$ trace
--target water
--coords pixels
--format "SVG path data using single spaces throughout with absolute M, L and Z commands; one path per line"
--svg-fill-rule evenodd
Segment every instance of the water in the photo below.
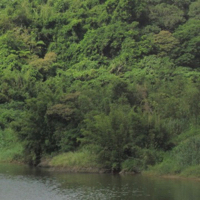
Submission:
M 79 174 L 55 172 L 48 172 L 48 170 L 31 168 L 24 166 L 0 164 L 0 200 L 200 200 L 200 181 L 177 179 L 167 179 L 156 177 L 148 177 L 140 175 L 127 175 L 123 176 L 106 174 Z

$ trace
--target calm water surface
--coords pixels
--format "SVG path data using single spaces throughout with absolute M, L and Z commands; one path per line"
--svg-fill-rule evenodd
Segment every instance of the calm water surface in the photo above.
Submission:
M 174 180 L 155 177 L 147 177 L 140 175 L 135 176 L 131 175 L 122 176 L 106 174 L 77 174 L 49 172 L 43 169 L 37 169 L 24 166 L 0 164 L 0 200 L 200 200 L 200 181 L 175 179 Z

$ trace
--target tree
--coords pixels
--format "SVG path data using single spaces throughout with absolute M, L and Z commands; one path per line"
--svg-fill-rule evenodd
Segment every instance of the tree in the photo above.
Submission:
M 177 39 L 174 37 L 173 36 L 169 31 L 165 31 L 163 30 L 161 31 L 157 34 L 154 35 L 154 42 L 158 47 L 158 54 L 156 55 L 163 57 L 161 56 L 166 56 L 170 55 L 173 51 L 173 50 L 179 43 L 178 39 Z
M 175 50 L 175 52 L 176 60 L 177 64 L 190 67 L 195 68 L 199 67 L 199 44 L 200 40 L 199 31 L 200 31 L 199 20 L 195 19 L 190 19 L 184 24 L 178 27 L 173 36 L 179 40 L 180 44 Z
M 190 4 L 189 10 L 188 14 L 190 18 L 200 19 L 200 7 L 199 9 L 200 5 L 200 1 L 198 1 L 200 0 L 196 1 Z
M 97 149 L 97 153 L 101 162 L 105 163 L 105 167 L 107 167 L 113 171 L 119 171 L 121 168 L 122 161 L 128 156 L 124 153 L 127 149 L 131 143 L 134 139 L 134 135 L 137 134 L 133 127 L 138 126 L 137 122 L 132 121 L 132 117 L 134 118 L 135 115 L 132 110 L 130 112 L 130 108 L 126 106 L 117 107 L 113 105 L 109 114 L 110 115 L 101 114 L 97 115 L 91 118 L 89 116 L 85 121 L 86 126 L 83 130 L 83 134 L 84 138 L 81 140 L 83 144 L 88 144 L 93 146 Z
M 149 9 L 149 17 L 152 21 L 154 23 L 161 27 L 163 29 L 172 30 L 176 28 L 177 26 L 185 21 L 184 16 L 184 12 L 177 7 L 176 6 L 164 3 L 160 3 L 162 4 L 158 4 L 155 6 L 150 6 Z

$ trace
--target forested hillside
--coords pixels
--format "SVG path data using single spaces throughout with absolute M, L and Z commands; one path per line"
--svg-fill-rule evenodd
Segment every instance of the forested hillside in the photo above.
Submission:
M 66 152 L 74 152 L 87 149 L 98 157 L 97 162 L 102 163 L 104 167 L 113 171 L 128 170 L 142 170 L 160 163 L 158 170 L 165 169 L 172 173 L 177 173 L 189 167 L 200 165 L 200 136 L 199 132 L 200 116 L 200 0 L 14 0 L 10 1 L 0 0 L 0 146 L 1 154 L 8 159 L 23 160 L 30 164 L 37 165 L 43 156 L 54 155 Z

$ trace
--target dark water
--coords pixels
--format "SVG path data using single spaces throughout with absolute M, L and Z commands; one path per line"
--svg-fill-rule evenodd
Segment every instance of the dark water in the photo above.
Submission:
M 200 181 L 176 179 L 173 180 L 155 177 L 147 177 L 140 175 L 135 176 L 131 175 L 122 176 L 106 174 L 74 174 L 49 172 L 45 170 L 31 168 L 23 166 L 0 164 L 0 200 L 200 200 Z

